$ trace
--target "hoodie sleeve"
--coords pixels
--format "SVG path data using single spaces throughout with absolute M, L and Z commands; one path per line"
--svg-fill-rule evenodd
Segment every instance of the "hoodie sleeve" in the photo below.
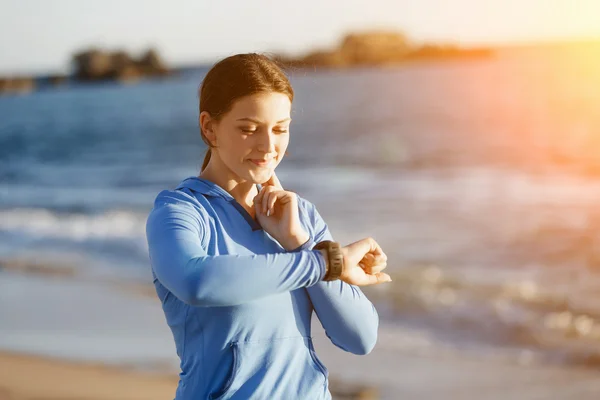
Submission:
M 325 261 L 320 251 L 310 250 L 296 252 L 254 255 L 225 255 L 209 256 L 201 244 L 206 231 L 205 222 L 201 219 L 199 211 L 192 206 L 184 203 L 156 204 L 148 217 L 146 225 L 146 232 L 152 268 L 158 280 L 170 291 L 183 302 L 196 306 L 226 306 L 237 305 L 266 296 L 313 285 L 323 278 L 325 271 Z
M 320 281 L 316 285 L 306 288 L 316 313 L 329 339 L 338 347 L 348 352 L 359 355 L 368 354 L 376 344 L 379 321 L 378 313 L 375 308 L 358 286 L 352 285 L 339 280 L 333 281 Z M 310 248 L 324 240 L 333 240 L 327 225 L 313 204 L 308 211 L 313 230 Z

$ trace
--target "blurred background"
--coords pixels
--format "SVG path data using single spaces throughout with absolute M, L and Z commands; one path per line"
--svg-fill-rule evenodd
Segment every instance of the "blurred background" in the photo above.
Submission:
M 151 282 L 144 223 L 157 193 L 199 173 L 205 149 L 199 134 L 197 89 L 210 66 L 222 57 L 243 52 L 263 52 L 283 63 L 295 89 L 289 155 L 276 171 L 284 186 L 315 203 L 336 239 L 345 244 L 372 235 L 388 255 L 393 283 L 363 290 L 376 305 L 381 319 L 379 345 L 366 357 L 348 356 L 328 342 L 316 321 L 317 352 L 331 372 L 333 398 L 473 399 L 510 398 L 528 399 L 597 398 L 600 392 L 596 373 L 600 360 L 600 2 L 596 0 L 482 0 L 362 1 L 308 0 L 297 2 L 102 1 L 4 1 L 0 1 L 3 17 L 0 34 L 0 399 L 138 399 L 173 398 L 179 370 L 174 346 Z

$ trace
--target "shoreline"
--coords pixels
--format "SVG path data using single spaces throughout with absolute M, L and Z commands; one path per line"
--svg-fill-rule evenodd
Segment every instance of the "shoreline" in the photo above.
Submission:
M 0 349 L 0 400 L 69 400 L 73 399 L 100 400 L 142 400 L 166 399 L 175 397 L 179 377 L 177 373 L 142 371 L 133 367 L 126 367 L 86 361 L 73 361 L 65 359 L 10 351 Z M 330 379 L 330 389 L 335 399 L 379 399 L 377 388 L 370 386 L 357 384 Z
M 10 352 L 2 350 L 0 356 L 0 400 L 49 400 L 53 399 L 73 400 L 77 399 L 94 400 L 143 400 L 166 399 L 173 398 L 179 377 L 135 371 L 129 369 L 104 365 L 100 363 L 74 362 L 48 357 Z
M 330 389 L 334 399 L 429 399 L 458 398 L 466 400 L 518 398 L 523 399 L 557 399 L 576 398 L 580 400 L 597 399 L 600 388 L 596 371 L 592 370 L 542 366 L 526 366 L 472 359 L 465 357 L 438 357 L 376 352 L 366 356 L 359 357 L 339 352 L 325 352 L 323 358 L 332 371 L 348 370 L 348 364 L 360 365 L 360 369 L 354 368 L 349 375 L 337 373 L 330 380 Z M 57 358 L 0 350 L 0 400 L 156 400 L 174 398 L 179 375 L 135 370 L 130 368 L 89 362 L 73 361 Z M 370 380 L 369 386 L 353 386 L 352 382 Z M 388 383 L 391 375 L 395 380 L 393 388 Z M 343 382 L 335 377 L 344 377 Z
M 166 399 L 175 397 L 179 369 L 172 340 L 158 302 L 143 294 L 120 285 L 102 284 L 54 276 L 29 275 L 5 271 L 1 274 L 0 329 L 0 400 L 109 400 Z M 316 352 L 330 372 L 330 390 L 335 399 L 430 399 L 457 398 L 468 400 L 518 398 L 523 399 L 555 399 L 576 398 L 580 400 L 597 399 L 600 387 L 595 369 L 560 365 L 522 364 L 460 352 L 446 352 L 429 342 L 424 332 L 416 331 L 404 336 L 386 324 L 380 325 L 380 336 L 374 350 L 366 356 L 356 356 L 335 347 L 327 337 L 318 320 L 314 317 L 312 324 Z

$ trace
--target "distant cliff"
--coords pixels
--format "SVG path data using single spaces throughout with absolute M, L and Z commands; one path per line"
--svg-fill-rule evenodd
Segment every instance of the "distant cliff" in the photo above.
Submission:
M 486 57 L 492 54 L 491 49 L 465 49 L 452 46 L 445 46 L 433 44 L 429 44 L 418 46 L 413 46 L 404 34 L 397 32 L 365 32 L 346 35 L 337 48 L 328 51 L 320 50 L 296 58 L 279 55 L 275 57 L 284 65 L 297 66 L 347 67 L 360 66 L 377 66 L 395 64 L 411 60 Z
M 73 56 L 73 60 L 75 71 L 74 78 L 79 81 L 91 81 L 108 80 L 129 81 L 150 76 L 154 77 L 159 76 L 165 76 L 169 74 L 169 70 L 161 59 L 156 51 L 151 49 L 146 52 L 138 59 L 133 58 L 128 54 L 122 51 L 109 52 L 93 49 L 78 53 Z
M 5 93 L 26 93 L 30 92 L 35 89 L 36 85 L 34 79 L 29 77 L 0 77 L 0 94 Z
M 32 77 L 22 76 L 0 77 L 0 94 L 15 94 L 26 93 L 36 90 L 55 87 L 68 83 L 81 83 L 101 81 L 113 81 L 128 82 L 147 77 L 163 77 L 171 74 L 172 72 L 163 61 L 156 50 L 149 49 L 137 59 L 122 51 L 106 51 L 95 49 L 90 49 L 77 53 L 72 56 L 73 73 L 69 75 L 53 75 Z
M 335 49 L 314 51 L 300 57 L 288 57 L 280 54 L 274 57 L 284 65 L 289 66 L 310 67 L 314 66 L 336 68 L 360 66 L 378 66 L 394 64 L 414 60 L 486 57 L 492 54 L 491 49 L 469 49 L 431 44 L 416 46 L 410 43 L 406 36 L 399 32 L 371 31 L 373 32 L 354 33 L 346 35 Z M 129 82 L 148 77 L 163 77 L 173 74 L 174 70 L 168 68 L 156 50 L 149 49 L 137 59 L 123 51 L 109 51 L 92 48 L 74 54 L 71 59 L 73 68 L 72 75 L 57 75 L 42 77 L 0 77 L 0 93 L 26 93 L 37 89 L 50 88 L 67 83 L 81 83 L 103 81 Z

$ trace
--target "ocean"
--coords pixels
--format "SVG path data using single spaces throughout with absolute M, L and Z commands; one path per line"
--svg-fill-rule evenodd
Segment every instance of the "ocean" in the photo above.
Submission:
M 592 366 L 600 365 L 600 134 L 600 52 L 566 48 L 502 50 L 490 59 L 408 63 L 394 67 L 339 70 L 294 70 L 289 72 L 296 95 L 292 113 L 290 152 L 276 171 L 284 186 L 315 203 L 337 240 L 345 244 L 371 235 L 384 247 L 393 283 L 364 290 L 377 305 L 386 327 L 385 341 L 408 351 L 451 351 L 534 362 Z M 44 286 L 43 279 L 76 282 L 72 300 L 56 303 L 56 307 L 76 307 L 80 296 L 102 299 L 94 290 L 107 282 L 143 287 L 151 281 L 144 228 L 146 216 L 157 193 L 199 173 L 205 151 L 197 125 L 197 89 L 208 68 L 197 68 L 175 77 L 129 84 L 70 85 L 23 95 L 0 97 L 0 281 L 6 289 L 23 284 Z M 83 322 L 73 325 L 71 334 L 47 321 L 34 326 L 11 314 L 10 295 L 1 295 L 0 348 L 128 362 L 127 346 L 117 347 L 110 341 L 91 352 L 87 345 L 71 346 Z M 142 342 L 122 332 L 142 354 L 156 342 Z M 42 300 L 30 312 L 46 315 Z M 103 342 L 101 333 L 87 339 Z M 58 287 L 55 296 L 65 296 Z

